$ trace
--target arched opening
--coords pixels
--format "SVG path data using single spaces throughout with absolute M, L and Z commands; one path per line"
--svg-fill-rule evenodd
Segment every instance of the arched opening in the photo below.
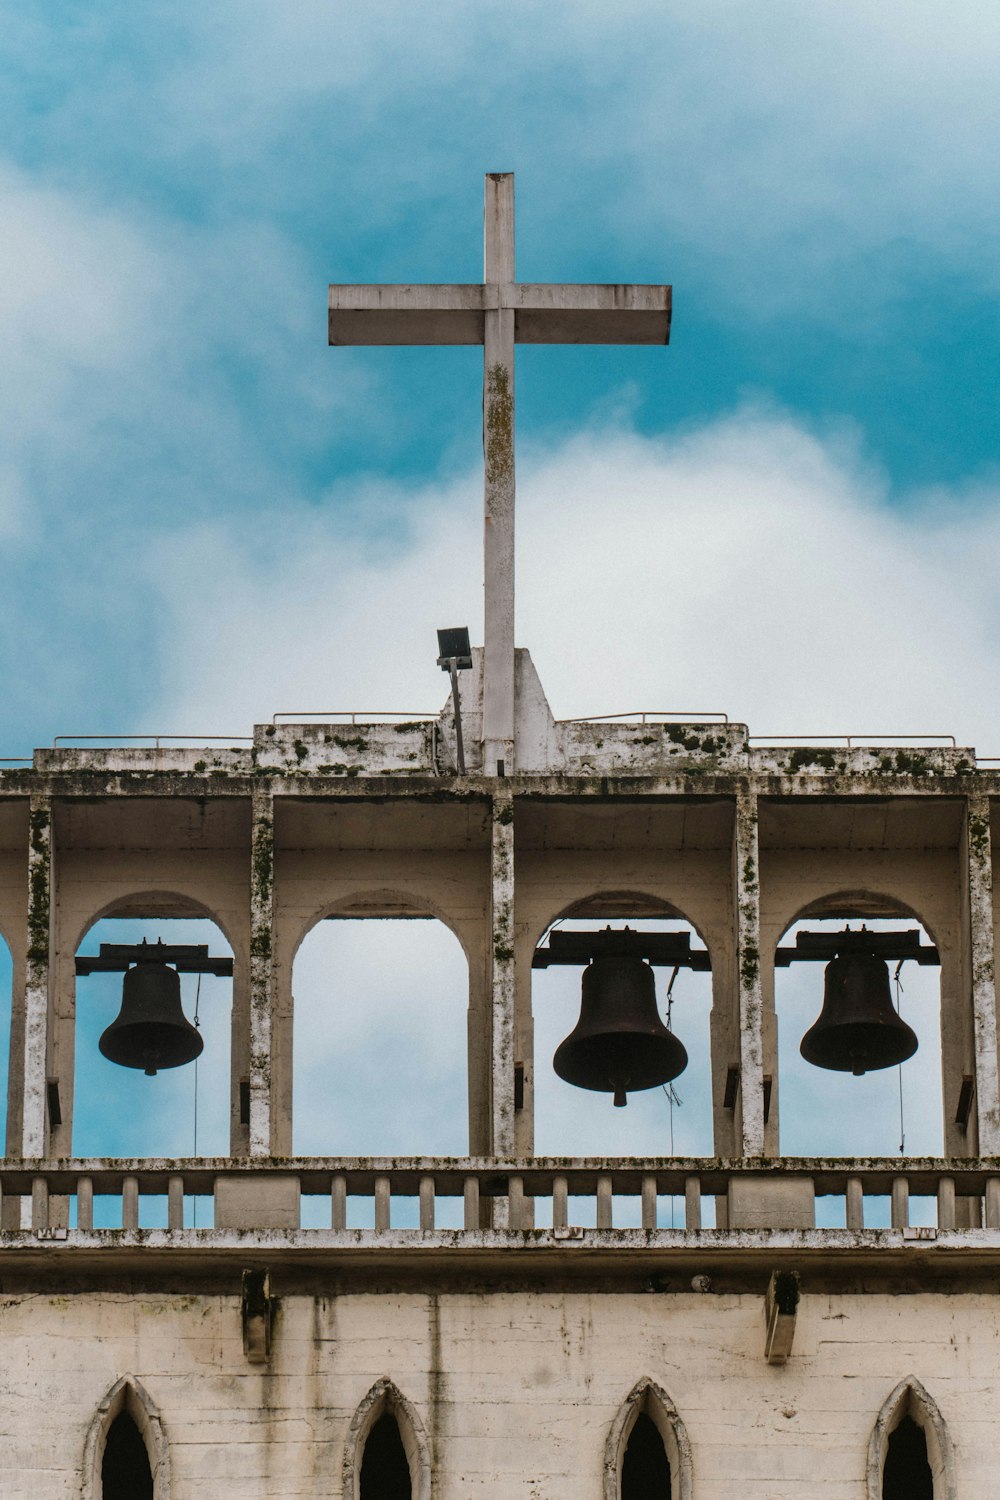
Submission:
M 468 1151 L 467 1013 L 469 976 L 464 951 L 451 929 L 427 913 L 424 919 L 338 916 L 316 924 L 301 942 L 293 967 L 294 1020 L 293 1043 L 293 1150 L 300 1155 L 462 1155 Z
M 153 1477 L 145 1444 L 137 1426 L 128 1411 L 123 1409 L 111 1424 L 107 1434 L 102 1462 L 102 1500 L 154 1500 Z
M 376 1382 L 360 1403 L 351 1421 L 344 1452 L 343 1481 L 344 1500 L 429 1500 L 430 1483 L 428 1449 L 422 1425 L 415 1410 L 391 1380 L 386 1377 Z
M 938 1405 L 915 1377 L 910 1376 L 899 1384 L 886 1400 L 875 1422 L 869 1444 L 867 1466 L 867 1500 L 956 1500 L 957 1492 L 952 1448 L 946 1425 Z
M 882 1494 L 883 1500 L 934 1500 L 933 1477 L 928 1458 L 926 1438 L 922 1430 L 910 1416 L 905 1415 L 889 1437 L 883 1475 Z
M 392 1412 L 384 1411 L 371 1428 L 364 1446 L 360 1479 L 360 1500 L 411 1500 L 412 1488 L 409 1466 L 398 1424 Z
M 634 1386 L 616 1415 L 607 1438 L 604 1457 L 603 1500 L 692 1500 L 693 1474 L 690 1444 L 684 1424 L 666 1392 L 651 1380 L 643 1379 Z
M 671 1500 L 671 1476 L 669 1463 L 661 1436 L 651 1418 L 641 1411 L 637 1416 L 623 1456 L 620 1495 L 620 1500 Z
M 536 946 L 546 945 L 549 933 L 595 932 L 607 926 L 617 930 L 626 927 L 640 934 L 686 934 L 705 968 L 654 966 L 657 1011 L 688 1053 L 687 1067 L 672 1083 L 627 1094 L 627 1108 L 615 1108 L 611 1094 L 569 1084 L 554 1074 L 553 1059 L 556 1049 L 577 1024 L 581 1008 L 581 987 L 584 965 L 546 967 L 532 972 L 532 1013 L 534 1037 L 534 1105 L 535 1151 L 540 1155 L 664 1156 L 713 1154 L 711 1045 L 712 982 L 706 945 L 689 920 L 664 901 L 636 893 L 604 893 L 574 904 L 555 920 Z
M 167 1445 L 158 1411 L 144 1388 L 133 1376 L 122 1376 L 102 1399 L 87 1435 L 84 1454 L 82 1494 L 85 1500 L 170 1500 L 170 1465 Z
M 944 1147 L 942 1079 L 940 967 L 909 960 L 888 962 L 889 998 L 898 1015 L 916 1034 L 919 1049 L 903 1063 L 867 1071 L 860 1076 L 807 1062 L 800 1051 L 803 1037 L 820 1015 L 824 999 L 824 962 L 792 962 L 773 971 L 780 1092 L 780 1148 L 783 1154 L 797 1156 L 846 1156 L 941 1155 Z M 933 948 L 934 941 L 913 911 L 882 898 L 843 895 L 828 899 L 801 914 L 780 938 L 779 950 L 794 949 L 799 932 L 834 935 L 863 927 L 876 934 L 918 932 L 921 948 Z M 899 915 L 888 915 L 895 906 Z
M 156 1156 L 186 1157 L 228 1155 L 230 1147 L 230 1106 L 232 979 L 186 972 L 179 975 L 181 1003 L 185 1017 L 201 1034 L 205 1048 L 195 1061 L 182 1066 L 160 1068 L 154 1076 L 147 1076 L 141 1067 L 123 1066 L 108 1060 L 99 1049 L 100 1037 L 120 1013 L 123 995 L 123 973 L 94 973 L 76 980 L 75 1072 L 72 1147 L 75 1156 L 135 1157 Z M 232 958 L 232 949 L 217 924 L 207 918 L 184 919 L 137 915 L 131 901 L 129 917 L 103 916 L 88 929 L 78 948 L 79 957 L 97 957 L 102 943 L 132 945 L 160 940 L 169 945 L 207 945 L 210 956 Z

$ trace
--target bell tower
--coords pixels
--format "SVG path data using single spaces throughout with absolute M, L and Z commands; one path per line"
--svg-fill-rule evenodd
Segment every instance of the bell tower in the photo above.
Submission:
M 527 284 L 515 280 L 512 177 L 486 177 L 484 281 L 473 285 L 330 287 L 331 344 L 482 343 L 485 585 L 482 647 L 449 626 L 438 648 L 451 690 L 439 713 L 276 717 L 239 740 L 38 748 L 29 764 L 0 768 L 0 920 L 14 963 L 6 1156 L 0 1164 L 3 1359 L 0 1465 L 10 1495 L 253 1500 L 314 1496 L 353 1500 L 634 1500 L 951 1499 L 994 1493 L 1000 1176 L 993 830 L 1000 775 L 948 737 L 768 744 L 723 714 L 630 713 L 599 720 L 557 720 L 514 626 L 514 355 L 517 342 L 668 342 L 669 286 Z M 356 1151 L 333 1129 L 310 1155 L 295 1151 L 295 1067 L 310 1063 L 297 956 L 318 924 L 433 918 L 450 930 L 467 973 L 467 1011 L 457 1026 L 467 1065 L 468 1132 L 458 1153 Z M 213 1058 L 226 1079 L 228 1152 L 88 1155 L 77 1151 L 74 1090 L 90 1065 L 107 1067 L 108 1119 L 160 1108 L 170 1079 Z M 877 1111 L 929 1059 L 939 1102 L 931 1151 L 869 1145 Z M 227 985 L 229 1037 L 211 1036 L 180 989 L 183 974 Z M 552 1118 L 585 1120 L 598 1149 L 544 1149 L 542 1096 Z M 92 1045 L 80 1023 L 102 974 L 124 989 Z M 703 1097 L 706 1125 L 696 1150 L 672 1140 L 668 1126 L 686 1098 Z M 329 985 L 340 1031 L 372 1008 L 369 989 Z M 546 1006 L 560 976 L 573 986 L 573 1020 L 550 1044 Z M 656 1122 L 650 1150 L 609 1147 L 644 1108 Z M 111 918 L 129 922 L 133 937 L 84 951 L 83 936 Z M 211 919 L 216 943 L 171 942 L 167 923 Z M 794 1116 L 810 1142 L 852 1130 L 860 1149 L 795 1149 Z M 346 1048 L 323 1082 L 334 1099 L 351 1083 Z M 384 1067 L 407 1044 L 387 1028 L 373 1032 Z M 427 1080 L 427 1120 L 454 1108 Z M 901 1002 L 913 974 L 929 1003 Z M 383 1088 L 383 1114 L 404 1102 Z

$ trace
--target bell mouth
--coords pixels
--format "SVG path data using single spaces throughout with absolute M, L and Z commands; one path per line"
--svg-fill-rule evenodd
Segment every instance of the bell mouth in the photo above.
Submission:
M 185 1065 L 199 1057 L 204 1048 L 203 1038 L 194 1027 L 184 1030 L 174 1025 L 152 1022 L 143 1022 L 132 1025 L 112 1025 L 102 1035 L 99 1041 L 99 1050 L 108 1060 L 119 1065 L 142 1070 L 146 1076 L 155 1076 L 158 1071 Z
M 553 1058 L 553 1069 L 563 1081 L 588 1090 L 613 1093 L 615 1107 L 625 1107 L 628 1093 L 639 1092 L 658 1087 L 671 1081 L 682 1073 L 688 1064 L 688 1055 L 683 1045 L 672 1033 L 623 1038 L 620 1033 L 609 1032 L 576 1037 L 572 1034 L 559 1045 Z
M 821 1028 L 817 1036 L 815 1026 L 805 1033 L 800 1044 L 800 1054 L 811 1064 L 828 1070 L 849 1073 L 858 1076 L 899 1065 L 914 1055 L 918 1048 L 917 1036 L 905 1022 L 895 1025 L 872 1022 L 860 1022 L 838 1026 L 834 1029 Z

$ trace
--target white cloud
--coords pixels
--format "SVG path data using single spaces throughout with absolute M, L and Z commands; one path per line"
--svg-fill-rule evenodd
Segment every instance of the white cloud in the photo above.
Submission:
M 989 691 L 1000 630 L 993 580 L 1000 561 L 1000 527 L 985 488 L 975 503 L 938 494 L 914 516 L 892 507 L 883 482 L 843 437 L 820 439 L 786 417 L 749 410 L 667 444 L 618 430 L 579 436 L 545 458 L 522 463 L 519 503 L 518 641 L 530 648 L 557 717 L 632 709 L 720 709 L 750 724 L 751 733 L 953 732 L 961 742 L 1000 754 L 1000 713 Z M 397 549 L 353 540 L 316 511 L 290 508 L 260 517 L 252 537 L 236 524 L 180 534 L 158 552 L 156 581 L 165 595 L 164 694 L 158 719 L 179 731 L 236 733 L 286 707 L 434 709 L 445 696 L 433 662 L 435 626 L 467 620 L 479 635 L 481 570 L 478 473 L 444 487 L 380 492 L 380 518 L 397 517 Z

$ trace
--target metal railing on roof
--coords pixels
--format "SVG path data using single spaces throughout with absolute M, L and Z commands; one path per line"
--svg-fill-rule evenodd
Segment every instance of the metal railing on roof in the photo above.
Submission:
M 402 711 L 368 710 L 298 710 L 296 711 L 278 711 L 272 717 L 272 723 L 277 725 L 281 719 L 293 722 L 304 722 L 311 719 L 334 722 L 347 722 L 353 725 L 359 723 L 373 723 L 401 721 L 406 722 L 432 722 L 438 720 L 439 710 L 429 711 L 425 710 L 408 712 Z
M 164 741 L 175 743 L 189 744 L 196 748 L 201 745 L 218 742 L 230 745 L 241 743 L 252 745 L 253 740 L 252 736 L 240 735 L 226 736 L 222 735 L 168 734 L 149 734 L 94 735 L 60 735 L 53 740 L 53 749 L 74 747 L 67 742 L 82 743 L 92 743 L 111 748 L 115 745 L 125 743 L 151 742 L 153 747 L 161 748 Z
M 686 722 L 719 722 L 727 726 L 730 722 L 727 714 L 720 711 L 705 711 L 683 710 L 668 711 L 654 710 L 636 710 L 605 714 L 584 715 L 556 721 L 558 723 L 582 723 L 621 720 L 628 722 L 633 721 L 642 724 L 680 720 Z
M 954 735 L 943 733 L 939 734 L 847 734 L 825 735 L 752 735 L 748 737 L 750 744 L 759 746 L 792 744 L 806 746 L 825 743 L 844 744 L 848 748 L 876 747 L 888 744 L 918 745 L 928 742 L 945 741 L 949 744 L 937 748 L 957 748 L 957 742 Z

